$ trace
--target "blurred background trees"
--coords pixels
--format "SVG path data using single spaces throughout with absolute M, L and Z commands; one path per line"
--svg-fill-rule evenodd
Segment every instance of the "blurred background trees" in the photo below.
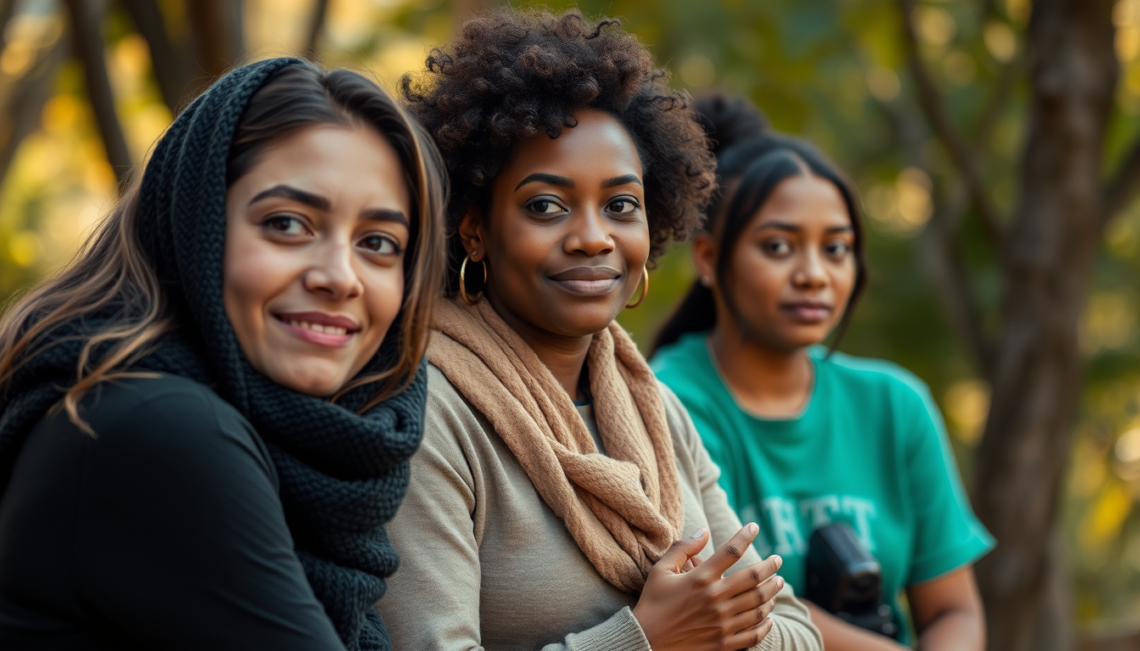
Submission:
M 868 221 L 871 285 L 842 349 L 899 362 L 927 380 L 943 408 L 976 508 L 1001 545 L 977 570 L 989 611 L 992 649 L 1015 650 L 1084 648 L 1138 648 L 1133 627 L 1140 619 L 1140 389 L 1139 293 L 1140 209 L 1133 200 L 1140 174 L 1140 0 L 581 0 L 584 13 L 620 16 L 674 75 L 674 84 L 697 92 L 714 87 L 748 94 L 766 111 L 774 127 L 812 139 L 848 171 L 861 192 Z M 235 62 L 284 54 L 313 54 L 329 65 L 366 68 L 391 89 L 403 72 L 421 67 L 428 48 L 445 41 L 463 17 L 488 5 L 476 0 L 0 0 L 0 301 L 67 261 L 93 223 L 114 203 L 117 187 L 183 105 Z M 686 248 L 678 247 L 661 262 L 645 305 L 621 317 L 643 345 L 693 278 Z

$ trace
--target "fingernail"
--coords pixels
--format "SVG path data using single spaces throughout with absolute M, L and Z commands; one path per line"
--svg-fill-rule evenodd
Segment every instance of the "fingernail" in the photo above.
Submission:
M 701 538 L 705 533 L 708 529 L 702 527 L 692 534 L 690 539 L 695 540 Z
M 783 586 L 784 588 L 785 583 L 784 579 L 781 577 L 777 577 L 776 582 L 778 589 L 778 590 L 782 590 Z
M 747 526 L 749 533 L 754 535 L 757 534 L 759 529 L 757 523 L 749 523 Z
M 777 555 L 772 556 L 777 569 L 781 568 L 783 562 L 781 557 Z

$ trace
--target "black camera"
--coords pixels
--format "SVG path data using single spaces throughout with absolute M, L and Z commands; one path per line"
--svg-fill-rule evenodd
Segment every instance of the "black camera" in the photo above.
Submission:
M 835 522 L 816 529 L 810 537 L 807 561 L 807 582 L 805 598 L 844 621 L 864 629 L 896 639 L 900 628 L 893 619 L 890 607 L 883 601 L 880 566 L 874 557 L 863 548 L 852 528 L 847 523 Z

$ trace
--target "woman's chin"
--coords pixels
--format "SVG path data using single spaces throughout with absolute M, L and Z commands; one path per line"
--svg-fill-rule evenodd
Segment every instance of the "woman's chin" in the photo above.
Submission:
M 328 364 L 315 363 L 295 364 L 290 368 L 282 368 L 258 369 L 275 382 L 296 392 L 320 398 L 326 398 L 333 395 L 347 383 L 348 379 L 347 374 L 340 368 L 330 368 Z
M 590 336 L 608 328 L 611 323 L 613 323 L 620 311 L 609 306 L 587 306 L 570 312 L 559 318 L 551 319 L 552 330 L 567 336 Z

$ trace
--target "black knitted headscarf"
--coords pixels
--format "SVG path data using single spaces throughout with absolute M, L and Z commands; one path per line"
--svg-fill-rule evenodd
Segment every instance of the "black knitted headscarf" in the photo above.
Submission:
M 251 97 L 271 76 L 300 60 L 280 58 L 247 65 L 228 74 L 191 104 L 177 119 L 157 145 L 142 180 L 140 202 L 141 243 L 180 322 L 180 329 L 130 369 L 178 374 L 208 385 L 248 419 L 269 448 L 279 476 L 280 495 L 298 554 L 312 588 L 348 649 L 391 649 L 387 633 L 373 605 L 385 593 L 385 579 L 394 572 L 399 561 L 382 527 L 394 514 L 408 487 L 408 460 L 421 441 L 426 395 L 426 373 L 421 370 L 407 390 L 360 415 L 355 412 L 371 399 L 376 386 L 356 388 L 334 403 L 287 389 L 254 370 L 244 356 L 224 309 L 222 295 L 227 157 L 238 121 Z M 0 404 L 0 468 L 8 469 L 29 431 L 62 396 L 59 388 L 73 384 L 82 345 L 117 310 L 111 305 L 100 315 L 69 323 L 51 333 L 51 346 L 26 362 L 13 376 L 5 402 Z M 391 334 L 363 373 L 376 373 L 395 357 L 400 343 Z M 0 492 L 8 477 L 0 477 Z

